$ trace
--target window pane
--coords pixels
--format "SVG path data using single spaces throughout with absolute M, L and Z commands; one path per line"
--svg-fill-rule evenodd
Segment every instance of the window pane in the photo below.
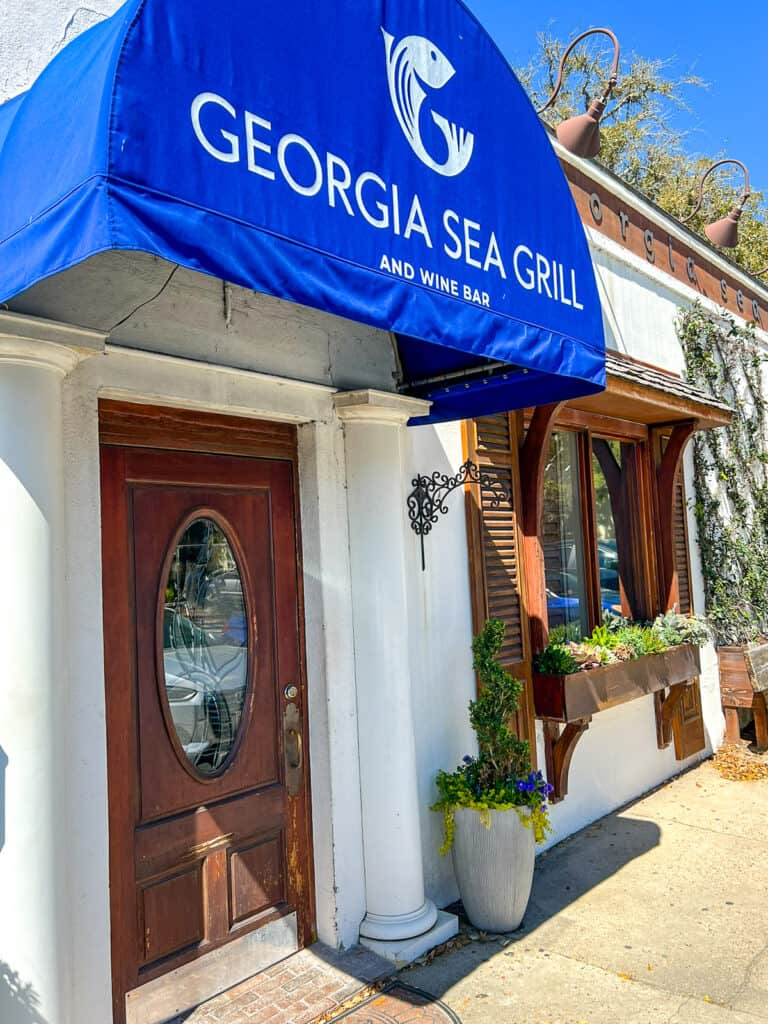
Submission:
M 165 586 L 162 630 L 166 696 L 172 724 L 187 759 L 199 773 L 210 777 L 222 770 L 235 744 L 241 723 L 247 686 L 248 626 L 241 576 L 231 547 L 222 529 L 212 519 L 200 518 L 190 523 L 176 545 Z
M 573 432 L 555 432 L 552 437 L 545 470 L 542 534 L 550 639 L 561 642 L 567 639 L 581 639 L 589 630 L 586 596 L 579 471 L 578 438 Z
M 628 472 L 627 455 L 631 444 L 593 437 L 592 467 L 595 498 L 595 512 L 601 605 L 603 612 L 609 611 L 615 614 L 630 614 L 630 607 L 622 601 L 622 589 L 629 598 L 628 582 L 631 574 L 628 562 L 631 550 L 631 539 L 626 512 L 622 512 Z

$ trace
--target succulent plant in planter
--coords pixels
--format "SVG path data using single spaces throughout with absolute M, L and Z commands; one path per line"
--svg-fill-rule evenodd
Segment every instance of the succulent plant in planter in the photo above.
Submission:
M 496 660 L 504 640 L 505 624 L 491 619 L 473 642 L 474 666 L 480 682 L 479 696 L 469 704 L 470 721 L 478 740 L 478 756 L 467 756 L 453 772 L 438 772 L 436 783 L 440 798 L 431 808 L 444 815 L 445 837 L 441 852 L 452 851 L 458 885 L 467 915 L 475 927 L 492 932 L 512 931 L 520 925 L 530 896 L 536 842 L 543 842 L 550 831 L 546 800 L 552 789 L 540 773 L 532 770 L 529 743 L 518 739 L 509 724 L 518 708 L 523 685 Z
M 620 662 L 632 661 L 646 655 L 659 654 L 676 647 L 688 644 L 701 646 L 711 638 L 710 630 L 705 620 L 693 615 L 683 615 L 672 610 L 660 615 L 651 623 L 641 623 L 607 614 L 602 624 L 594 628 L 591 635 L 582 639 L 564 640 L 553 630 L 547 647 L 533 658 L 534 672 L 545 675 L 566 675 Z

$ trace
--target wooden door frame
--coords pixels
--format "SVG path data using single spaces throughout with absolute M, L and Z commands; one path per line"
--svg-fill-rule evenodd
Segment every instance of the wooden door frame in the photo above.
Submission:
M 303 821 L 293 820 L 307 851 L 302 864 L 287 867 L 303 873 L 302 902 L 297 908 L 298 940 L 302 948 L 316 939 L 314 857 L 311 812 L 310 746 L 297 440 L 295 425 L 145 404 L 99 400 L 102 561 L 102 585 L 108 797 L 111 956 L 114 1023 L 121 1024 L 125 1018 L 125 995 L 133 986 L 128 971 L 137 954 L 126 947 L 129 930 L 114 925 L 136 915 L 133 860 L 133 837 L 136 818 L 136 775 L 138 771 L 135 640 L 133 626 L 132 529 L 126 497 L 125 448 L 137 448 L 284 461 L 291 463 L 296 547 L 296 576 L 299 677 L 304 742 Z M 289 813 L 296 814 L 296 804 L 289 804 Z M 110 458 L 101 457 L 110 448 Z

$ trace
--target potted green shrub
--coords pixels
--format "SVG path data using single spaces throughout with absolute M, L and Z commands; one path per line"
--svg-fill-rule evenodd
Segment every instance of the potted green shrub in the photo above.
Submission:
M 478 741 L 478 755 L 467 755 L 453 772 L 438 772 L 436 783 L 440 798 L 431 809 L 444 815 L 445 839 L 440 852 L 451 850 L 460 895 L 467 915 L 474 927 L 491 932 L 513 931 L 521 924 L 531 892 L 536 844 L 544 841 L 549 831 L 547 798 L 552 789 L 540 773 L 532 770 L 529 743 L 518 738 L 509 727 L 518 708 L 523 684 L 511 676 L 497 659 L 504 640 L 505 624 L 491 619 L 473 642 L 474 666 L 480 685 L 478 697 L 469 704 L 470 721 Z

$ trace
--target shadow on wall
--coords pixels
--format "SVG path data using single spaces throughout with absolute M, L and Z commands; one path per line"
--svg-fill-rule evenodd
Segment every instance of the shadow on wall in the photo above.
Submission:
M 23 982 L 18 974 L 4 961 L 0 960 L 0 1023 L 5 1024 L 47 1024 L 46 1020 L 39 1012 L 39 998 L 33 986 Z

